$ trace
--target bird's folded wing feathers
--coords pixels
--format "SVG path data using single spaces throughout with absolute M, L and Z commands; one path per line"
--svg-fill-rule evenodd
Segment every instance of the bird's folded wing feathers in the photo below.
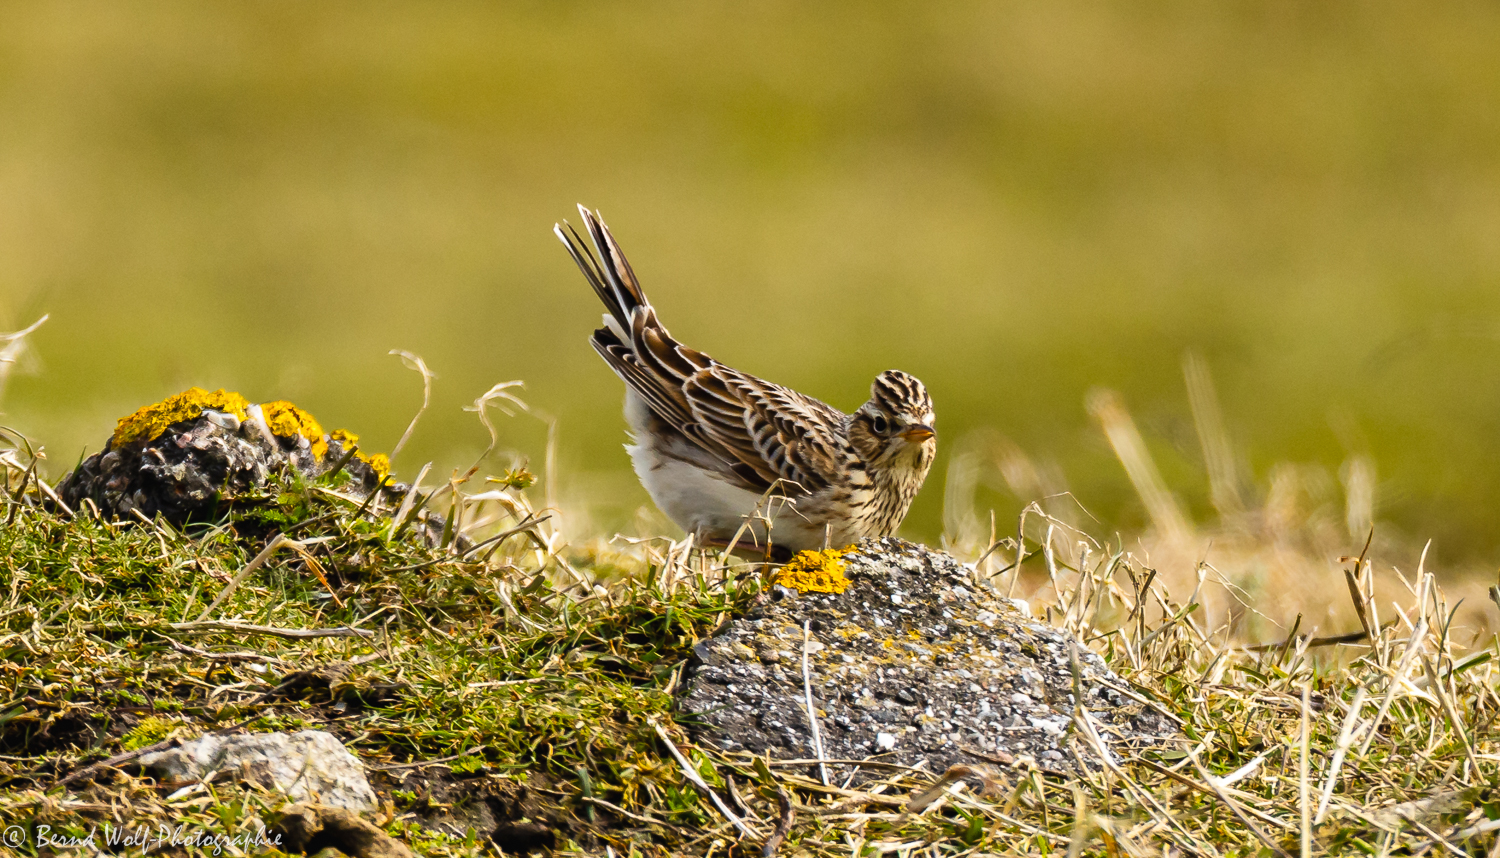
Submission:
M 597 330 L 591 341 L 595 348 L 630 389 L 640 397 L 657 417 L 707 454 L 723 463 L 726 476 L 739 481 L 751 490 L 762 491 L 776 479 L 764 469 L 747 466 L 747 460 L 756 460 L 753 448 L 742 452 L 727 449 L 696 415 L 682 385 L 662 375 L 643 363 L 631 346 L 616 339 L 609 329 Z
M 628 345 L 616 341 L 611 343 L 605 334 L 613 334 L 607 329 L 599 329 L 591 340 L 592 345 L 622 380 L 645 401 L 652 411 L 672 425 L 682 425 L 693 421 L 692 413 L 680 395 L 663 388 L 658 377 L 647 368 L 642 365 Z
M 825 404 L 782 387 L 746 376 L 720 364 L 696 373 L 684 387 L 685 397 L 702 431 L 755 473 L 769 486 L 777 480 L 791 481 L 809 494 L 827 486 L 837 473 L 840 460 L 836 438 L 844 416 Z

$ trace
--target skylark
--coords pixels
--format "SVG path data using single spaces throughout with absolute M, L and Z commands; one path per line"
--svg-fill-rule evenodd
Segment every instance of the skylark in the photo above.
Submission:
M 571 226 L 557 225 L 555 231 L 609 312 L 590 342 L 626 385 L 625 414 L 635 442 L 627 447 L 640 480 L 662 512 L 706 545 L 765 549 L 769 544 L 789 552 L 850 544 L 864 537 L 889 535 L 900 524 L 933 463 L 936 448 L 932 400 L 920 380 L 893 369 L 876 376 L 869 400 L 850 416 L 814 398 L 731 368 L 675 340 L 659 322 L 622 251 L 597 214 L 578 207 L 598 257 Z

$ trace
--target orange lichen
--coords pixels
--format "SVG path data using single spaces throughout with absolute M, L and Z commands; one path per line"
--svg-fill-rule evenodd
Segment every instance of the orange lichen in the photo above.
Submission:
M 291 438 L 300 435 L 309 441 L 313 455 L 320 460 L 326 455 L 328 448 L 321 425 L 307 412 L 284 400 L 279 400 L 261 404 L 262 414 L 267 425 L 273 434 L 279 437 Z
M 356 451 L 355 457 L 366 464 L 383 480 L 390 473 L 390 465 L 388 456 L 384 454 L 367 454 L 362 451 Z M 336 429 L 328 437 L 333 440 L 337 440 L 346 451 L 352 446 L 357 444 L 359 436 L 345 429 Z
M 210 392 L 197 387 L 193 387 L 155 404 L 146 406 L 119 420 L 110 445 L 116 449 L 138 441 L 149 442 L 159 436 L 172 424 L 197 418 L 207 409 L 232 414 L 242 420 L 246 418 L 248 403 L 240 394 L 222 389 Z
M 776 573 L 775 583 L 796 590 L 800 593 L 829 593 L 836 594 L 844 592 L 851 583 L 844 573 L 844 564 L 841 558 L 848 551 L 843 549 L 828 549 L 820 551 L 812 550 L 800 552 Z

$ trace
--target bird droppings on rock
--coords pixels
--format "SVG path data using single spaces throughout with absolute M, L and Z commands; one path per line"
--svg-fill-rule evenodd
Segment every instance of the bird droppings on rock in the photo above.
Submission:
M 845 592 L 794 594 L 779 588 L 753 611 L 730 621 L 716 637 L 700 643 L 678 706 L 701 722 L 701 740 L 727 750 L 746 750 L 780 759 L 813 759 L 816 754 L 805 706 L 802 656 L 807 628 L 807 661 L 825 760 L 876 760 L 910 767 L 924 760 L 928 770 L 1029 758 L 1045 770 L 1098 765 L 1097 753 L 1074 728 L 1074 651 L 1084 707 L 1109 751 L 1164 745 L 1178 736 L 1172 721 L 1154 708 L 1068 633 L 1028 618 L 950 555 L 890 537 L 864 540 L 841 558 L 851 584 Z M 842 778 L 853 768 L 839 765 Z
M 390 473 L 385 455 L 369 455 L 356 449 L 353 456 L 346 455 L 358 439 L 344 429 L 327 434 L 310 414 L 284 400 L 253 406 L 237 393 L 221 390 L 210 392 L 195 387 L 122 418 L 104 451 L 87 458 L 58 484 L 59 495 L 72 508 L 80 508 L 86 500 L 108 516 L 132 517 L 135 512 L 150 519 L 159 514 L 173 522 L 211 518 L 238 497 L 264 488 L 271 477 L 291 469 L 310 479 L 339 466 L 365 494 L 375 490 Z

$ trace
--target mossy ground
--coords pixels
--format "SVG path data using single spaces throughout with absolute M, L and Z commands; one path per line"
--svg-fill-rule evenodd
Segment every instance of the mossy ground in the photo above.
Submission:
M 859 791 L 818 783 L 808 766 L 722 755 L 694 744 L 672 702 L 695 643 L 758 596 L 755 568 L 669 544 L 568 546 L 515 487 L 470 498 L 461 486 L 424 491 L 402 510 L 369 508 L 342 484 L 288 481 L 237 507 L 232 520 L 180 530 L 163 523 L 109 522 L 44 503 L 33 476 L 10 469 L 0 546 L 0 825 L 26 829 L 18 854 L 35 854 L 38 827 L 81 836 L 97 826 L 175 826 L 226 837 L 256 831 L 283 799 L 223 782 L 159 785 L 124 766 L 64 781 L 88 765 L 165 738 L 228 728 L 330 730 L 364 759 L 385 804 L 377 822 L 424 855 L 481 855 L 549 842 L 561 851 L 625 855 L 756 854 L 781 821 L 790 821 L 778 850 L 787 855 L 1086 854 L 1427 853 L 1479 854 L 1495 847 L 1500 755 L 1491 731 L 1499 706 L 1492 649 L 1457 657 L 1448 643 L 1445 605 L 1427 577 L 1414 583 L 1420 594 L 1374 642 L 1329 649 L 1302 637 L 1263 652 L 1238 649 L 1196 623 L 1194 605 L 1173 601 L 1130 556 L 1105 550 L 1080 569 L 1051 570 L 1071 582 L 1049 615 L 1083 637 L 1150 700 L 1178 719 L 1194 751 L 1138 759 L 1082 776 L 995 761 L 983 793 L 956 782 L 923 797 L 938 773 L 891 770 L 889 781 Z M 419 827 L 418 819 L 461 819 L 480 802 L 506 818 L 505 836 L 445 835 Z M 688 780 L 665 735 L 751 833 L 745 836 Z M 278 533 L 293 541 L 235 586 L 235 577 Z M 436 533 L 411 517 L 423 505 L 459 522 Z M 1088 749 L 1090 723 L 1074 723 L 1076 747 Z M 213 846 L 189 845 L 175 854 L 212 854 Z

